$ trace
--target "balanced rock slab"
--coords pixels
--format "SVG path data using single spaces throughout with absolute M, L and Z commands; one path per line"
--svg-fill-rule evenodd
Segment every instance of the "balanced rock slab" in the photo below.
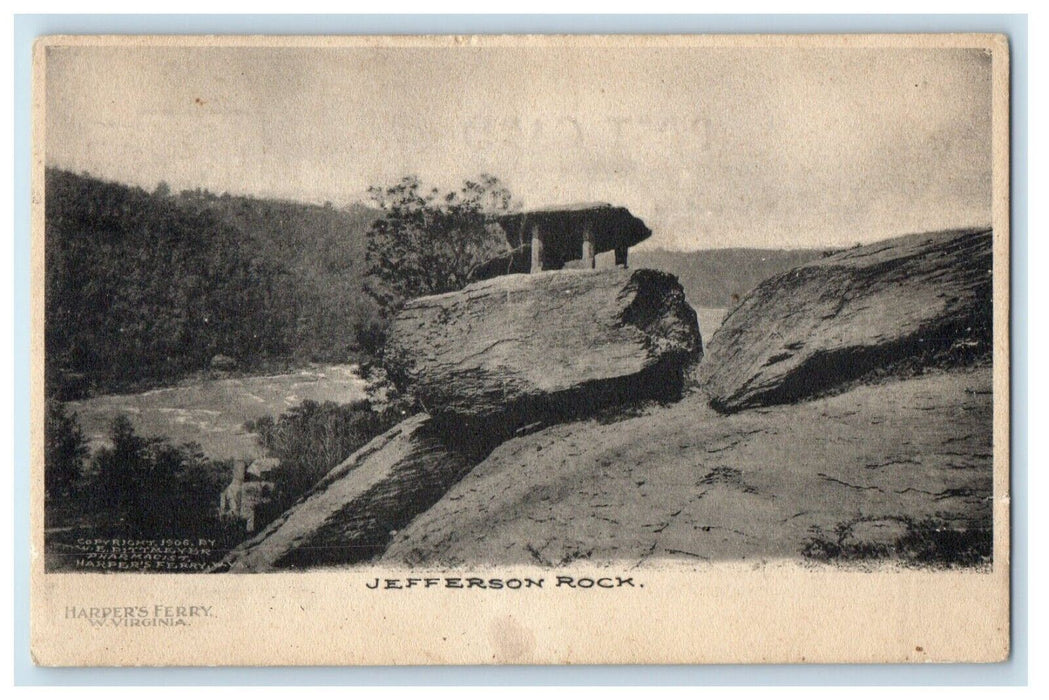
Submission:
M 537 421 L 558 421 L 591 414 L 604 406 L 649 398 L 675 398 L 681 391 L 683 370 L 703 354 L 697 315 L 688 303 L 677 279 L 668 274 L 651 270 L 610 269 L 597 271 L 558 271 L 527 275 L 507 275 L 472 284 L 461 291 L 411 300 L 393 322 L 384 354 L 384 364 L 394 382 L 417 397 L 436 421 L 464 432 L 474 427 L 493 437 Z
M 732 310 L 710 340 L 697 376 L 715 409 L 728 413 L 758 406 L 792 402 L 832 391 L 862 378 L 888 374 L 916 374 L 929 367 L 954 367 L 989 357 L 992 347 L 992 230 L 968 229 L 900 237 L 835 253 L 763 281 Z
M 433 432 L 430 417 L 418 413 L 367 444 L 331 471 L 299 501 L 255 537 L 240 545 L 214 569 L 219 572 L 252 573 L 277 570 L 352 564 L 369 560 L 382 552 L 394 534 L 413 518 L 433 505 L 468 471 L 473 464 L 449 449 Z

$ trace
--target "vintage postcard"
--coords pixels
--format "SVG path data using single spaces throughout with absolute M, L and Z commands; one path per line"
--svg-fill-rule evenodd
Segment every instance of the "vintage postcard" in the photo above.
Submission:
M 38 665 L 251 665 L 992 662 L 1009 658 L 1009 43 L 1001 34 L 764 36 L 433 36 L 359 37 L 47 36 L 35 44 L 34 89 L 31 649 Z

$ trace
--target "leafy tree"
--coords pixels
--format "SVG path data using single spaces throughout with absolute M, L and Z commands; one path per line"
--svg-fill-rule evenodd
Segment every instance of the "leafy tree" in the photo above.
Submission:
M 63 404 L 57 401 L 49 400 L 45 420 L 45 492 L 48 499 L 67 497 L 75 489 L 82 475 L 84 461 L 88 454 L 87 442 L 79 424 L 76 413 L 67 414 Z
M 148 441 L 135 434 L 131 421 L 121 414 L 112 421 L 109 436 L 112 446 L 99 449 L 94 456 L 92 465 L 93 483 L 98 505 L 130 524 L 134 530 L 142 531 L 146 514 L 142 512 L 151 504 L 146 503 L 145 491 L 152 490 L 157 476 L 154 464 L 147 462 L 145 453 Z
M 396 310 L 406 299 L 457 290 L 467 285 L 472 269 L 507 248 L 506 240 L 493 222 L 494 216 L 514 209 L 516 205 L 509 190 L 494 176 L 482 175 L 475 181 L 465 181 L 459 191 L 443 193 L 435 188 L 426 192 L 417 176 L 407 176 L 391 187 L 371 187 L 368 192 L 383 214 L 374 222 L 368 232 L 366 291 L 386 314 Z

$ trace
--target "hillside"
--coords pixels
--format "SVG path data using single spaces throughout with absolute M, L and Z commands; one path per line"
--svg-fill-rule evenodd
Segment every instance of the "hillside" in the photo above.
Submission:
M 630 263 L 632 267 L 642 267 L 660 270 L 675 275 L 681 283 L 691 304 L 696 307 L 730 308 L 736 305 L 742 297 L 764 279 L 819 258 L 827 251 L 820 249 L 787 250 L 732 248 L 684 252 L 655 249 L 630 251 Z
M 46 347 L 49 390 L 65 398 L 111 392 L 168 382 L 207 367 L 215 354 L 230 356 L 246 371 L 276 361 L 345 361 L 356 345 L 355 329 L 367 325 L 375 313 L 361 291 L 366 232 L 375 214 L 362 207 L 343 209 L 188 190 L 174 196 L 161 186 L 154 192 L 49 168 L 46 173 Z

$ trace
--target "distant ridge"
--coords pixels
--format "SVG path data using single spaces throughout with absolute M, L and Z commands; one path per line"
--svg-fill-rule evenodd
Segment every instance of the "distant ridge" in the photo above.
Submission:
M 681 283 L 691 304 L 696 307 L 715 308 L 729 308 L 764 279 L 819 258 L 833 249 L 799 249 L 795 250 L 729 248 L 684 252 L 656 249 L 631 251 L 630 266 L 656 269 L 675 275 Z

